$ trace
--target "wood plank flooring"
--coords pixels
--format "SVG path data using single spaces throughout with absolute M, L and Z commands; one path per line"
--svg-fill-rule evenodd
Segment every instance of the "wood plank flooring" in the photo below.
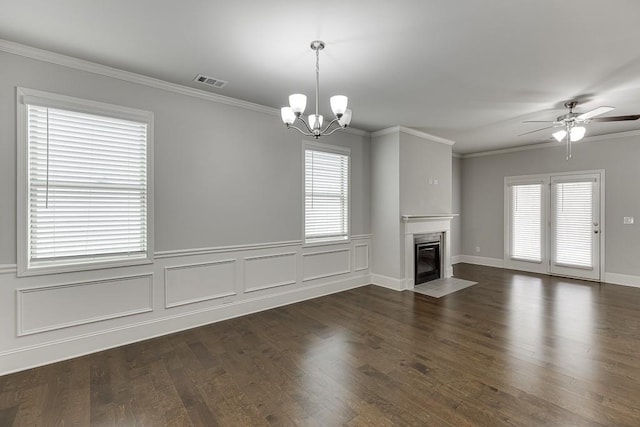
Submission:
M 480 283 L 440 299 L 370 286 L 275 309 L 35 369 L 0 377 L 0 426 L 130 426 L 296 426 L 473 426 L 640 426 L 640 289 L 572 280 L 486 267 L 456 264 L 455 276 Z

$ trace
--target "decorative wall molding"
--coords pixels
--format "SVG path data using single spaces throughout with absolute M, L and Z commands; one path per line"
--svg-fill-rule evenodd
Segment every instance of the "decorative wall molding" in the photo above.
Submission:
M 237 280 L 235 271 L 237 258 L 213 261 L 169 266 L 164 268 L 165 308 L 171 308 L 194 303 L 236 296 Z M 212 282 L 226 284 L 226 286 L 215 290 L 219 291 L 214 293 L 209 293 L 209 289 L 215 289 L 215 286 L 211 286 Z M 172 293 L 179 293 L 183 294 L 182 299 L 172 299 Z M 222 270 L 226 266 L 230 266 L 226 272 Z M 206 275 L 206 280 L 201 276 Z M 175 292 L 171 289 L 175 287 Z
M 257 297 L 222 305 L 185 312 L 150 320 L 146 320 L 60 339 L 52 340 L 0 352 L 0 375 L 3 375 L 84 355 L 205 325 L 294 303 L 356 288 L 370 283 L 369 275 L 364 275 L 292 289 L 275 294 Z
M 287 252 L 246 257 L 244 259 L 244 292 L 249 293 L 259 291 L 290 285 L 295 285 L 297 282 L 297 252 Z M 255 271 L 250 270 L 255 263 Z M 287 265 L 290 261 L 291 265 Z
M 355 272 L 369 269 L 369 261 L 370 257 L 369 244 L 363 243 L 365 244 L 354 244 L 354 258 L 355 258 L 354 262 Z M 364 263 L 361 267 L 358 262 L 359 258 L 364 259 Z M 364 254 L 361 253 L 364 252 Z
M 11 309 L 0 313 L 0 322 L 10 325 L 15 323 L 20 335 L 4 342 L 0 354 L 0 375 L 190 328 L 352 288 L 370 284 L 369 269 L 354 270 L 357 250 L 363 257 L 366 246 L 370 251 L 371 237 L 363 234 L 339 245 L 304 247 L 302 242 L 280 242 L 219 248 L 178 251 L 173 257 L 166 253 L 149 265 L 25 277 L 0 275 L 0 287 L 5 296 L 15 294 L 16 298 L 5 298 L 5 306 Z M 41 317 L 35 310 L 51 303 L 59 307 Z M 78 289 L 82 291 L 61 294 L 51 293 L 58 289 Z M 365 259 L 360 257 L 358 267 L 364 267 Z M 309 281 L 303 282 L 305 265 Z M 66 282 L 61 284 L 47 284 L 53 281 Z M 139 282 L 121 282 L 138 278 Z
M 342 248 L 340 249 L 312 252 L 302 254 L 303 277 L 302 282 L 331 277 L 351 272 L 351 248 Z M 347 255 L 342 260 L 334 254 L 343 254 Z M 333 270 L 334 264 L 338 264 L 341 268 Z M 346 266 L 341 264 L 346 262 Z
M 0 264 L 0 275 L 3 274 L 16 274 L 17 272 L 17 265 L 15 264 Z
M 233 98 L 174 83 L 127 71 L 88 61 L 0 39 L 0 51 L 50 63 L 74 69 L 159 89 L 170 92 L 245 109 L 275 116 L 280 116 L 280 110 L 275 108 Z M 347 128 L 342 131 L 356 135 L 370 137 L 370 132 L 354 128 Z
M 17 322 L 17 336 L 23 336 L 50 331 L 149 312 L 153 311 L 153 274 L 143 274 L 96 280 L 50 285 L 28 288 L 17 289 L 17 302 L 16 306 Z M 119 284 L 121 292 L 131 292 L 131 294 L 114 297 L 115 292 L 113 288 Z M 69 296 L 74 294 L 78 301 L 73 301 Z M 95 301 L 100 301 L 99 305 L 88 305 Z
M 485 151 L 474 153 L 461 154 L 460 158 L 471 158 L 518 152 L 558 147 L 557 143 L 554 141 L 535 144 L 509 148 Z M 578 144 L 598 142 L 609 141 L 613 139 L 618 139 L 628 137 L 640 136 L 640 130 L 635 130 L 633 131 L 617 132 L 604 135 L 598 135 L 589 137 L 585 137 L 580 141 L 573 144 Z
M 225 246 L 204 248 L 159 251 L 154 253 L 154 259 L 160 259 L 171 258 L 181 256 L 189 256 L 215 254 L 220 253 L 257 250 L 287 247 L 294 247 L 302 245 L 302 240 L 298 240 L 294 241 L 273 242 L 269 243 Z
M 451 146 L 455 145 L 455 141 L 454 141 L 437 136 L 426 133 L 415 129 L 402 126 L 396 126 L 384 129 L 371 133 L 371 137 L 377 137 L 400 132 L 408 134 L 415 136 L 435 142 L 440 143 Z

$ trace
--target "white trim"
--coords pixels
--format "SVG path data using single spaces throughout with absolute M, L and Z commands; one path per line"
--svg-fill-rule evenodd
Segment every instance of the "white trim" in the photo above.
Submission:
M 370 135 L 372 138 L 400 132 L 415 136 L 435 142 L 440 143 L 451 146 L 455 145 L 455 141 L 454 141 L 437 136 L 426 133 L 415 129 L 402 126 L 394 126 L 392 127 L 373 132 Z
M 460 263 L 465 263 L 484 266 L 500 268 L 505 268 L 503 259 L 465 255 L 459 255 L 458 259 Z
M 484 151 L 474 153 L 462 154 L 458 155 L 462 158 L 470 158 L 487 156 L 510 153 L 516 152 L 559 147 L 558 143 L 554 141 L 521 146 L 509 148 Z M 612 139 L 618 139 L 627 137 L 640 136 L 640 130 L 632 130 L 634 131 L 617 132 L 601 135 L 596 135 L 584 138 L 580 141 L 574 144 L 590 143 L 597 142 L 608 141 Z
M 368 274 L 336 281 L 287 290 L 283 292 L 201 309 L 177 314 L 158 319 L 143 321 L 127 325 L 51 341 L 0 352 L 1 367 L 0 376 L 85 355 L 198 327 L 278 307 L 364 286 L 371 282 Z
M 106 320 L 114 319 L 153 311 L 153 273 L 122 276 L 101 279 L 52 285 L 48 285 L 26 288 L 20 288 L 16 289 L 16 306 L 17 336 L 23 336 L 88 324 Z M 22 327 L 24 323 L 23 318 L 22 295 L 27 293 L 40 292 L 57 289 L 72 287 L 88 286 L 103 283 L 115 282 L 129 280 L 139 278 L 148 278 L 149 293 L 148 306 L 140 309 L 123 312 L 114 313 L 107 315 L 84 319 L 77 321 L 51 325 L 47 327 L 27 330 Z
M 159 89 L 183 95 L 263 113 L 275 116 L 280 116 L 280 110 L 275 108 L 233 98 L 170 82 L 88 61 L 48 51 L 0 39 L 0 51 L 50 63 L 74 69 Z M 352 127 L 346 127 L 342 132 L 364 137 L 370 137 L 370 132 Z
M 298 281 L 295 279 L 282 282 L 271 283 L 266 285 L 244 288 L 244 293 L 248 293 L 265 290 L 284 286 L 295 285 Z M 246 272 L 246 261 L 248 261 L 273 258 L 297 256 L 297 252 L 286 252 L 284 253 L 278 253 L 262 255 L 245 257 L 243 259 L 243 265 Z M 296 264 L 296 270 L 297 268 L 297 262 Z M 296 275 L 297 277 L 297 270 Z
M 371 283 L 378 286 L 398 291 L 402 291 L 407 289 L 407 287 L 404 279 L 398 279 L 385 276 L 377 274 L 371 274 Z
M 302 282 L 305 282 L 318 279 L 330 277 L 338 275 L 350 273 L 352 265 L 351 264 L 351 254 L 349 253 L 347 258 L 348 262 L 348 266 L 347 270 L 328 273 L 323 274 L 309 277 L 305 277 L 303 272 L 303 277 Z M 345 249 L 340 249 L 321 251 L 311 252 L 302 254 L 302 258 L 321 255 L 333 253 L 346 252 L 350 252 L 352 248 L 343 248 Z
M 602 281 L 609 284 L 640 288 L 640 276 L 614 273 L 604 272 Z
M 236 257 L 231 259 L 219 260 L 207 262 L 185 264 L 168 266 L 164 268 L 164 290 L 165 308 L 167 309 L 190 304 L 200 302 L 218 299 L 237 295 L 237 292 L 226 292 L 187 300 L 183 300 L 172 303 L 168 303 L 168 286 L 169 282 L 168 277 L 168 273 L 172 270 L 177 270 L 223 264 L 232 264 L 236 265 L 237 261 Z
M 149 264 L 153 263 L 154 246 L 154 112 L 106 103 L 16 86 L 17 154 L 16 162 L 17 172 L 17 210 L 17 276 L 29 276 L 100 269 L 116 267 Z M 29 258 L 29 215 L 30 203 L 28 194 L 29 188 L 29 144 L 27 133 L 27 106 L 33 102 L 37 105 L 134 121 L 146 125 L 146 213 L 146 250 L 143 256 L 124 258 L 118 255 L 86 261 L 74 256 L 67 263 L 56 260 L 48 264 L 31 265 Z
M 0 274 L 13 274 L 17 273 L 17 265 L 15 264 L 0 264 Z
M 462 259 L 463 255 L 454 255 L 451 257 L 451 261 L 452 265 L 454 265 L 463 262 Z
M 302 141 L 301 159 L 302 169 L 302 227 L 303 247 L 321 246 L 328 244 L 351 243 L 352 218 L 352 174 L 352 163 L 351 148 L 315 142 L 304 139 Z M 306 231 L 306 178 L 307 174 L 306 165 L 306 150 L 330 153 L 347 157 L 347 232 L 345 238 L 336 238 L 325 240 L 321 238 L 315 242 L 313 238 L 307 240 Z
M 155 259 L 162 259 L 183 256 L 190 256 L 212 254 L 226 252 L 244 251 L 276 248 L 298 246 L 303 245 L 301 240 L 296 241 L 288 241 L 268 243 L 258 244 L 236 245 L 205 248 L 185 249 L 161 251 L 155 253 Z
M 354 254 L 354 271 L 356 272 L 366 270 L 370 269 L 369 268 L 370 249 L 368 243 L 365 243 L 361 244 L 356 244 L 355 243 L 353 252 Z M 366 256 L 367 254 L 366 261 L 366 266 L 364 267 L 358 268 L 356 262 L 355 263 L 357 256 L 357 248 L 360 247 L 365 247 L 366 249 Z
M 351 239 L 352 241 L 357 240 L 361 240 L 370 239 L 372 238 L 372 234 L 365 234 L 361 235 L 355 235 L 351 236 Z

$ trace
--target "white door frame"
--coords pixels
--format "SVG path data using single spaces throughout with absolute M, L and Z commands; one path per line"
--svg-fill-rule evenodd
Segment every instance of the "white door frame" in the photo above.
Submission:
M 599 174 L 600 192 L 600 212 L 599 253 L 600 257 L 599 278 L 594 281 L 602 281 L 605 274 L 605 246 L 606 233 L 605 202 L 606 198 L 605 191 L 605 169 L 585 170 L 505 177 L 504 184 L 504 266 L 511 269 L 534 272 L 552 275 L 559 275 L 550 273 L 550 224 L 551 217 L 550 188 L 551 177 L 593 174 Z M 510 216 L 509 203 L 510 199 L 509 190 L 509 184 L 544 182 L 542 195 L 543 199 L 544 220 L 545 224 L 542 246 L 543 254 L 542 253 L 543 263 L 512 260 L 510 256 Z

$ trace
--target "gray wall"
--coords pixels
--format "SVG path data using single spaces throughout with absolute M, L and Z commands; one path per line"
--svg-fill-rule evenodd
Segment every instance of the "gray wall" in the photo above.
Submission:
M 226 105 L 98 75 L 6 53 L 0 53 L 0 182 L 0 264 L 14 264 L 16 260 L 16 85 L 92 100 L 152 111 L 155 115 L 155 251 L 162 251 L 296 240 L 302 240 L 302 136 L 296 132 L 286 130 L 278 116 Z M 352 222 L 352 235 L 370 234 L 370 138 L 339 132 L 321 142 L 349 147 L 352 154 Z
M 401 266 L 400 204 L 399 169 L 399 133 L 394 133 L 371 138 L 371 183 L 372 195 L 371 199 L 372 209 L 373 253 L 372 257 L 373 273 L 393 278 L 400 278 L 404 275 Z
M 450 241 L 451 247 L 451 256 L 454 257 L 462 254 L 462 246 L 461 223 L 462 219 L 461 215 L 462 209 L 462 159 L 459 157 L 452 157 L 452 180 L 451 203 L 451 213 L 460 215 L 454 217 L 451 222 L 451 237 Z
M 503 259 L 504 210 L 503 189 L 505 176 L 601 169 L 605 169 L 605 234 L 606 272 L 640 276 L 640 263 L 638 259 L 640 252 L 640 198 L 637 193 L 640 180 L 640 169 L 637 164 L 640 157 L 640 135 L 629 135 L 624 137 L 574 144 L 573 158 L 566 162 L 564 146 L 466 158 L 462 162 L 462 206 L 464 213 L 462 220 L 463 254 L 468 255 Z M 632 216 L 636 218 L 635 225 L 623 225 L 623 216 Z M 475 252 L 476 245 L 481 247 L 480 253 Z
M 452 191 L 452 147 L 444 144 L 427 140 L 401 131 L 400 136 L 400 208 L 401 214 L 446 214 L 451 213 Z M 434 183 L 430 185 L 431 179 Z M 437 179 L 438 184 L 434 184 Z

